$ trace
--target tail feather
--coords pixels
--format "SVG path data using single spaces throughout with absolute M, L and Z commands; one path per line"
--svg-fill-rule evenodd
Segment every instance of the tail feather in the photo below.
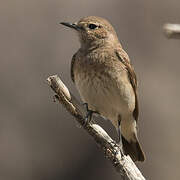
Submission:
M 145 160 L 145 156 L 143 151 L 142 150 L 141 145 L 139 143 L 138 139 L 136 139 L 136 142 L 128 142 L 122 135 L 122 139 L 123 147 L 125 155 L 130 155 L 130 157 L 131 157 L 133 161 L 143 161 Z

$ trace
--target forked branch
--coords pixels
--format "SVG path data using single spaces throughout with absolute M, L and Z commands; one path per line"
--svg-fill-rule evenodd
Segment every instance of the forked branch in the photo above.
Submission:
M 47 78 L 48 83 L 53 90 L 56 94 L 55 96 L 58 100 L 67 110 L 80 124 L 94 139 L 99 146 L 103 151 L 105 155 L 105 157 L 109 159 L 115 168 L 118 173 L 120 173 L 121 178 L 125 180 L 145 180 L 145 179 L 130 157 L 128 156 L 122 155 L 121 151 L 118 145 L 115 141 L 110 138 L 110 137 L 99 125 L 95 124 L 89 123 L 86 125 L 84 117 L 86 112 L 85 108 L 74 96 L 68 89 L 57 75 L 54 75 Z

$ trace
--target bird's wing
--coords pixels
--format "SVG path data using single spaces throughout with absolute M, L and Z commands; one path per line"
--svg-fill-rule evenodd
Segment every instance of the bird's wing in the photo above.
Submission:
M 71 61 L 71 78 L 73 82 L 75 82 L 74 77 L 74 70 L 73 72 L 74 67 L 74 63 L 76 58 L 76 54 L 74 54 Z
M 130 63 L 129 57 L 128 56 L 126 52 L 121 48 L 117 49 L 116 48 L 115 52 L 119 60 L 125 65 L 125 69 L 127 70 L 130 82 L 133 88 L 135 95 L 135 108 L 133 112 L 133 115 L 136 121 L 138 120 L 139 112 L 138 98 L 137 95 L 137 80 L 136 75 L 134 69 Z

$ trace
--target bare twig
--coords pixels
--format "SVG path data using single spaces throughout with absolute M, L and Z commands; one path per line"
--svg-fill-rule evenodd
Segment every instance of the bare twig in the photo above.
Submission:
M 50 86 L 56 94 L 55 96 L 59 101 L 62 105 L 64 105 L 67 110 L 70 114 L 76 118 L 76 119 L 87 132 L 93 137 L 97 144 L 98 144 L 105 154 L 105 157 L 109 159 L 115 168 L 117 172 L 119 172 L 122 179 L 127 180 L 145 180 L 145 179 L 139 170 L 129 156 L 122 155 L 122 154 L 118 145 L 115 141 L 110 138 L 110 137 L 99 125 L 95 124 L 89 123 L 86 125 L 85 123 L 84 116 L 86 112 L 85 108 L 69 91 L 57 75 L 53 75 L 55 76 L 49 76 L 47 80 Z
M 176 39 L 180 39 L 180 24 L 165 24 L 163 27 L 165 35 L 169 38 Z

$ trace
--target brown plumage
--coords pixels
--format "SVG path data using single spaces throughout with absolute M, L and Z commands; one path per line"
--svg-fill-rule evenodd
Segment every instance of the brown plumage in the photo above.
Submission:
M 71 68 L 71 76 L 78 90 L 83 101 L 87 103 L 90 110 L 98 112 L 102 116 L 110 120 L 117 130 L 121 132 L 122 136 L 122 143 L 125 154 L 129 154 L 134 161 L 144 161 L 145 157 L 138 140 L 137 135 L 137 122 L 139 114 L 139 110 L 137 92 L 137 81 L 135 72 L 130 62 L 128 55 L 123 49 L 111 24 L 106 20 L 102 18 L 93 16 L 82 18 L 82 19 L 76 23 L 72 24 L 68 23 L 62 23 L 62 24 L 75 29 L 79 37 L 81 45 L 80 49 L 75 54 L 72 59 Z

